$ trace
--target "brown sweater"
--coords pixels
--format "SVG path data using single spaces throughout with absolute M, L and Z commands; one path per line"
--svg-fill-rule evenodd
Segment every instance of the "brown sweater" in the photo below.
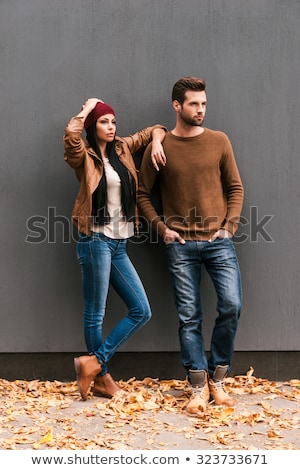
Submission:
M 236 232 L 242 208 L 244 192 L 240 176 L 229 139 L 224 133 L 204 128 L 204 132 L 198 136 L 189 138 L 176 137 L 170 131 L 166 135 L 163 144 L 167 162 L 165 167 L 161 167 L 159 173 L 154 169 L 150 157 L 150 146 L 146 149 L 139 175 L 138 207 L 142 215 L 150 222 L 152 230 L 156 231 L 162 236 L 167 227 L 178 232 L 184 239 L 201 240 L 207 240 L 220 228 L 228 229 L 232 234 Z M 163 219 L 156 212 L 151 201 L 151 192 L 157 177 L 159 180 L 163 211 Z

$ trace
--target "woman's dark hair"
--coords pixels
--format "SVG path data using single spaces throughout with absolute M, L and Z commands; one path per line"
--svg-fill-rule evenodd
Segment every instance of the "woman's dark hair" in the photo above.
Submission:
M 122 210 L 126 220 L 128 221 L 133 219 L 135 215 L 136 193 L 135 183 L 128 170 L 121 162 L 115 150 L 115 141 L 107 143 L 106 149 L 110 164 L 119 175 L 121 182 L 121 196 Z M 99 225 L 109 224 L 110 218 L 107 208 L 107 187 L 104 166 L 103 167 L 103 174 L 98 186 L 93 194 L 92 214 L 94 218 L 95 223 Z M 102 161 L 102 157 L 98 143 L 96 131 L 96 121 L 86 130 L 86 137 L 91 147 L 100 158 Z M 99 161 L 95 158 L 95 164 L 100 165 Z

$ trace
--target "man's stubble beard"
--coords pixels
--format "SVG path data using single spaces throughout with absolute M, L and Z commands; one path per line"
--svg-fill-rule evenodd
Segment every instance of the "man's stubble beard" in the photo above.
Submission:
M 181 112 L 180 117 L 181 115 L 181 118 L 185 124 L 192 126 L 202 127 L 204 122 L 204 116 L 203 118 L 201 123 L 200 123 L 193 118 L 190 118 L 184 115 L 184 112 Z

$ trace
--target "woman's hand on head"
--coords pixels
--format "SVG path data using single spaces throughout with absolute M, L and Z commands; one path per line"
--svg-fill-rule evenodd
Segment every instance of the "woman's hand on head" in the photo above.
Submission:
M 97 98 L 88 98 L 84 104 L 83 104 L 81 109 L 83 110 L 87 108 L 91 111 L 94 109 L 98 102 L 103 103 L 104 103 L 103 101 Z

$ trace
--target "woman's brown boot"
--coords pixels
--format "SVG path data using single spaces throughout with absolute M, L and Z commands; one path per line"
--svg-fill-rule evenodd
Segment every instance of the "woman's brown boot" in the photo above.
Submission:
M 92 382 L 95 379 L 96 375 L 100 373 L 102 368 L 95 355 L 91 355 L 89 356 L 83 356 L 74 358 L 74 367 L 75 367 L 77 383 L 79 391 L 83 400 L 87 400 L 88 396 L 89 389 Z
M 114 380 L 110 374 L 106 373 L 105 375 L 101 376 L 97 375 L 94 382 L 94 386 L 92 388 L 93 395 L 98 396 L 106 397 L 107 398 L 111 398 L 118 392 L 122 390 Z

